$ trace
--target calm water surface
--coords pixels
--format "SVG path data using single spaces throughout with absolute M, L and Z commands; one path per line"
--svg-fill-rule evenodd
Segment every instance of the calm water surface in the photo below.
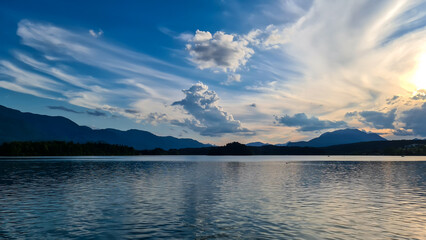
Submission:
M 140 238 L 211 239 L 377 239 L 426 239 L 426 158 L 396 157 L 315 157 L 307 156 L 289 157 L 267 156 L 245 157 L 163 157 L 88 157 L 0 159 L 0 239 L 136 239 Z

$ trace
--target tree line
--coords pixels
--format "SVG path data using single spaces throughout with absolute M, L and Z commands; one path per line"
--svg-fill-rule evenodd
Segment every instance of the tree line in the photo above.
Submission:
M 364 142 L 316 148 L 317 147 L 294 147 L 267 145 L 258 147 L 248 146 L 237 142 L 229 143 L 224 146 L 220 146 L 197 148 L 189 148 L 164 150 L 160 148 L 149 150 L 136 150 L 131 147 L 120 145 L 114 145 L 100 142 L 92 143 L 79 143 L 59 141 L 29 142 L 13 142 L 3 143 L 0 147 L 0 156 L 107 156 L 130 155 L 404 155 L 408 155 L 426 156 L 426 140 L 397 140 L 391 141 Z

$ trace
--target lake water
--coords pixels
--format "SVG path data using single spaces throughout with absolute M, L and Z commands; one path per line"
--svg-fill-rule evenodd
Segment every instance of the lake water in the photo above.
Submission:
M 426 239 L 426 157 L 389 157 L 265 156 L 244 157 L 168 156 L 138 157 L 75 157 L 53 158 L 0 158 L 0 239 L 136 239 L 141 238 L 218 239 Z

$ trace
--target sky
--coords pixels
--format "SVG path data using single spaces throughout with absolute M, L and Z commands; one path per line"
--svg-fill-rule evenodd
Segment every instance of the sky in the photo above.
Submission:
M 310 139 L 324 132 L 347 128 L 354 128 L 377 133 L 388 139 L 426 138 L 426 1 L 379 0 L 375 1 L 246 0 L 150 1 L 0 1 L 0 104 L 23 111 L 54 116 L 64 116 L 79 124 L 95 129 L 106 128 L 146 130 L 158 135 L 195 139 L 205 143 L 224 144 L 231 141 L 277 143 Z

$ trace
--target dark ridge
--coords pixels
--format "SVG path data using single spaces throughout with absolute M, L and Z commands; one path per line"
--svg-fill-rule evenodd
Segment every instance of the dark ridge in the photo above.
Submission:
M 129 146 L 139 150 L 148 149 L 162 148 L 167 150 L 173 148 L 177 149 L 182 148 L 189 148 L 206 147 L 211 145 L 204 144 L 192 139 L 181 139 L 169 136 L 164 137 L 158 136 L 146 131 L 132 129 L 127 131 L 122 131 L 114 129 L 106 129 L 94 130 L 85 126 L 80 126 L 68 119 L 63 117 L 55 117 L 29 113 L 24 113 L 17 110 L 11 109 L 0 105 L 0 143 L 16 141 L 62 141 L 79 143 L 98 142 L 102 142 L 110 144 L 123 145 Z

